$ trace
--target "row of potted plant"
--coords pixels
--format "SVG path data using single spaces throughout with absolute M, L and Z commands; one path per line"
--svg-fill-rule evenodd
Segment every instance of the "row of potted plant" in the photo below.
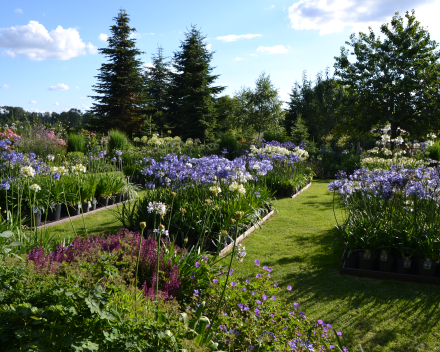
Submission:
M 345 217 L 343 223 L 338 225 L 340 237 L 338 239 L 345 249 L 346 265 L 366 269 L 380 269 L 384 271 L 394 271 L 404 273 L 418 273 L 429 276 L 436 275 L 436 266 L 439 261 L 440 245 L 438 230 L 440 226 L 440 211 L 438 205 L 440 198 L 440 167 L 428 168 L 407 169 L 403 167 L 392 167 L 391 170 L 370 170 L 364 169 L 356 170 L 353 175 L 339 179 L 329 184 L 329 190 L 338 192 L 345 205 Z

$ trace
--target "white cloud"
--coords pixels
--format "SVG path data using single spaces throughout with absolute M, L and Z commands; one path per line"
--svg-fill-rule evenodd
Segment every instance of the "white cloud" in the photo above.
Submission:
M 249 54 L 249 55 L 254 57 L 258 57 L 258 55 L 256 54 Z
M 3 53 L 8 56 L 14 57 L 18 54 L 35 61 L 40 61 L 50 58 L 62 60 L 66 60 L 81 55 L 85 55 L 88 49 L 89 53 L 93 53 L 94 47 L 90 42 L 87 46 L 81 39 L 79 33 L 75 28 L 64 29 L 60 26 L 49 32 L 43 25 L 36 21 L 30 21 L 27 25 L 5 28 L 0 28 L 0 47 L 7 48 Z
M 90 54 L 94 55 L 98 53 L 98 48 L 89 42 L 87 45 L 87 49 L 89 53 Z
M 7 84 L 5 84 L 0 87 L 3 89 L 9 89 L 11 86 Z
M 76 89 L 79 89 L 79 86 L 76 86 Z
M 378 30 L 381 24 L 389 22 L 397 10 L 402 15 L 408 10 L 416 8 L 416 19 L 417 17 L 417 7 L 429 3 L 432 11 L 433 2 L 439 4 L 439 0 L 419 0 L 416 5 L 414 0 L 337 0 L 301 0 L 289 7 L 289 16 L 292 28 L 302 30 L 319 30 L 320 35 L 341 32 L 347 27 L 351 27 L 354 32 L 362 31 L 367 33 L 369 25 L 374 30 Z M 439 21 L 433 21 L 434 24 Z
M 55 102 L 54 105 L 59 106 L 59 103 L 57 102 Z
M 149 62 L 145 64 L 144 67 L 145 68 L 154 68 L 155 66 L 150 62 Z
M 23 14 L 23 13 L 22 9 L 17 8 L 17 9 L 13 11 L 16 13 Z
M 47 89 L 50 90 L 69 90 L 70 88 L 66 85 L 62 83 L 60 83 L 55 86 L 51 86 L 51 87 Z
M 137 33 L 131 33 L 129 36 L 129 38 L 134 39 L 132 38 L 137 39 L 141 38 L 141 34 Z
M 33 100 L 32 100 L 28 103 L 33 104 L 37 104 L 37 101 Z
M 102 41 L 107 41 L 109 37 L 108 36 L 107 34 L 101 33 L 100 35 L 99 33 L 98 39 Z
M 245 60 L 243 58 L 237 57 L 236 56 L 235 60 L 238 61 Z
M 206 47 L 207 50 L 210 51 L 211 51 L 212 48 L 212 44 L 207 44 Z
M 230 42 L 235 41 L 239 39 L 250 39 L 256 37 L 260 37 L 263 35 L 259 34 L 247 34 L 243 35 L 234 35 L 220 36 L 214 39 L 220 40 L 224 42 Z
M 257 52 L 272 54 L 288 53 L 289 51 L 287 48 L 282 45 L 275 45 L 277 46 L 269 47 L 265 47 L 261 46 L 257 48 Z
M 270 7 L 264 9 L 269 10 L 274 9 L 275 5 L 272 4 Z

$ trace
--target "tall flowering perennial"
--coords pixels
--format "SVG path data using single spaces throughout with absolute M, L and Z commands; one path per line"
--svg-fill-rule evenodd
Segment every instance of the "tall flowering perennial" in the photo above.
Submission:
M 434 144 L 433 140 L 437 138 L 436 134 L 431 133 L 427 135 L 427 142 L 421 142 L 417 141 L 411 142 L 407 141 L 401 136 L 407 136 L 408 132 L 398 127 L 396 132 L 400 135 L 393 139 L 388 133 L 392 130 L 390 125 L 386 125 L 385 127 L 371 130 L 371 132 L 380 134 L 380 139 L 376 141 L 376 147 L 368 150 L 361 163 L 364 168 L 374 169 L 375 168 L 383 168 L 390 169 L 392 165 L 397 166 L 411 167 L 413 168 L 422 167 L 433 161 L 426 160 L 426 149 L 430 146 Z M 392 144 L 394 145 L 394 150 L 390 149 Z
M 345 203 L 348 213 L 346 220 L 340 228 L 343 242 L 352 249 L 386 250 L 397 249 L 401 254 L 408 253 L 436 259 L 440 250 L 440 244 L 438 240 L 438 228 L 440 228 L 440 167 L 409 169 L 402 167 L 391 167 L 391 170 L 373 170 L 363 169 L 357 170 L 349 177 L 345 176 L 329 184 L 328 189 L 332 191 L 337 191 Z

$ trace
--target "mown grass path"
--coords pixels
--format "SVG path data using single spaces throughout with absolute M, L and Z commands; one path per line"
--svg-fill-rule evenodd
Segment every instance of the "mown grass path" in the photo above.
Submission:
M 295 199 L 279 199 L 276 204 L 279 212 L 243 242 L 246 248 L 247 255 L 242 263 L 234 262 L 234 277 L 249 277 L 257 271 L 253 259 L 259 259 L 262 265 L 273 267 L 272 277 L 283 289 L 283 294 L 289 302 L 299 302 L 301 310 L 311 319 L 321 319 L 343 333 L 344 343 L 351 351 L 360 349 L 355 347 L 360 344 L 364 351 L 440 351 L 440 286 L 416 284 L 387 280 L 376 280 L 339 275 L 341 253 L 335 250 L 332 245 L 336 235 L 333 208 L 333 194 L 327 190 L 328 180 L 315 180 L 310 188 Z M 336 208 L 336 212 L 339 218 L 343 208 Z M 289 284 L 294 288 L 289 292 L 284 288 Z

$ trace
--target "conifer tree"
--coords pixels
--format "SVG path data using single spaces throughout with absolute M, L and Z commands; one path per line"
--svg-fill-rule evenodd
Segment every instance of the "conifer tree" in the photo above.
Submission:
M 202 36 L 201 32 L 193 25 L 191 28 L 185 35 L 186 39 L 181 42 L 180 51 L 174 52 L 173 64 L 175 72 L 173 76 L 170 92 L 170 107 L 174 132 L 184 138 L 199 138 L 205 140 L 209 140 L 213 138 L 216 125 L 216 112 L 214 100 L 216 95 L 224 90 L 224 87 L 218 86 L 213 86 L 214 81 L 219 77 L 210 73 L 215 69 L 209 65 L 212 59 L 213 53 L 208 50 L 204 41 L 206 37 Z
M 100 95 L 90 96 L 97 101 L 93 106 L 91 110 L 94 114 L 91 125 L 101 131 L 107 131 L 113 128 L 119 129 L 131 136 L 142 130 L 143 121 L 145 117 L 146 94 L 145 93 L 143 77 L 141 73 L 142 62 L 136 57 L 142 53 L 135 47 L 135 39 L 129 35 L 137 30 L 129 26 L 129 17 L 123 9 L 118 14 L 114 19 L 116 23 L 110 29 L 112 36 L 107 39 L 108 47 L 99 49 L 100 53 L 104 54 L 108 58 L 109 62 L 101 64 L 100 72 L 96 77 L 98 81 L 93 90 Z
M 168 103 L 169 101 L 168 96 L 171 77 L 171 71 L 168 64 L 165 60 L 162 47 L 158 47 L 157 52 L 152 58 L 152 67 L 146 67 L 145 76 L 148 96 L 149 98 L 149 107 L 148 112 L 152 118 L 152 123 L 161 135 L 171 127 L 169 118 Z

